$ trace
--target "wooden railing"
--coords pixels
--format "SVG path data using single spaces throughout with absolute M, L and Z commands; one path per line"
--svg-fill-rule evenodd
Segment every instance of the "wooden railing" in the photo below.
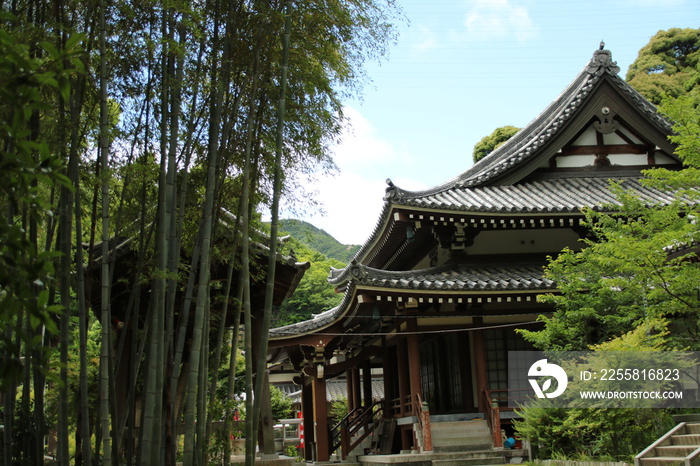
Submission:
M 432 451 L 432 439 L 430 419 L 430 413 L 427 406 L 423 404 L 420 394 L 416 392 L 413 405 L 413 412 L 416 418 L 422 435 L 423 445 L 423 451 Z
M 394 417 L 400 417 L 405 415 L 414 413 L 412 397 L 409 395 L 403 398 L 396 398 L 391 400 L 391 412 Z
M 502 447 L 503 445 L 501 434 L 500 413 L 500 409 L 498 401 L 494 402 L 494 401 L 491 395 L 491 391 L 483 390 L 480 403 L 481 405 L 481 409 L 484 413 L 488 423 L 492 435 L 493 447 Z
M 501 432 L 501 423 L 500 414 L 504 411 L 513 411 L 511 400 L 516 400 L 521 398 L 513 395 L 521 394 L 529 390 L 526 389 L 501 389 L 499 390 L 483 390 L 480 402 L 480 407 L 488 422 L 492 435 L 493 443 L 494 447 L 503 447 L 503 442 Z
M 383 416 L 383 400 L 374 403 L 369 408 L 359 408 L 354 410 L 349 413 L 335 426 L 331 430 L 330 441 L 331 445 L 330 452 L 332 453 L 341 447 L 342 459 L 345 460 L 348 454 L 368 436 L 373 432 L 378 422 Z

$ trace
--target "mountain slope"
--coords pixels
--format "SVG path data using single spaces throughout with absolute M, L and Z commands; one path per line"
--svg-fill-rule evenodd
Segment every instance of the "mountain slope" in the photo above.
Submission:
M 342 244 L 325 231 L 316 227 L 309 223 L 304 221 L 293 219 L 284 219 L 279 221 L 279 228 L 284 231 L 290 234 L 300 242 L 328 257 L 347 263 L 352 259 L 360 247 L 360 245 L 346 245 Z

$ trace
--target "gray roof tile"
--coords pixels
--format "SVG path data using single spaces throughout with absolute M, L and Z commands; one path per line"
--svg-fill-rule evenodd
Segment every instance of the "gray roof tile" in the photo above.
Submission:
M 655 106 L 649 102 L 621 78 L 618 76 L 619 68 L 613 60 L 610 50 L 596 50 L 591 60 L 565 90 L 543 111 L 538 116 L 502 145 L 460 175 L 444 184 L 423 192 L 427 195 L 460 187 L 476 187 L 487 183 L 502 174 L 527 161 L 538 153 L 539 148 L 557 134 L 565 125 L 565 121 L 575 114 L 604 75 L 611 80 L 613 84 L 618 87 L 631 103 L 647 116 L 649 120 L 663 131 L 671 133 L 671 124 L 657 110 Z M 403 192 L 399 188 L 392 186 L 387 191 L 387 199 L 392 200 Z
M 420 270 L 402 271 L 392 271 L 376 269 L 359 264 L 353 264 L 344 269 L 347 273 L 336 279 L 335 284 L 348 284 L 344 302 L 337 307 L 321 314 L 310 320 L 270 330 L 270 338 L 282 338 L 306 333 L 330 325 L 348 308 L 346 301 L 356 287 L 379 287 L 397 291 L 410 290 L 437 290 L 451 292 L 470 293 L 513 291 L 534 292 L 555 289 L 555 283 L 543 276 L 543 268 L 541 264 L 494 264 L 490 265 L 478 264 L 444 266 Z
M 599 209 L 609 207 L 620 205 L 610 187 L 610 179 L 592 176 L 587 178 L 571 178 L 545 179 L 511 185 L 475 187 L 453 186 L 442 192 L 403 192 L 392 198 L 393 204 L 417 207 L 479 213 L 579 213 L 584 206 Z M 666 204 L 673 200 L 673 194 L 644 187 L 640 181 L 640 175 L 616 178 L 624 188 L 631 190 L 649 205 Z

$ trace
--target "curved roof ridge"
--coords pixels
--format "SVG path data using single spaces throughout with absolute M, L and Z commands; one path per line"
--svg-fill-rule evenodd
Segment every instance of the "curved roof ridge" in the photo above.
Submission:
M 270 338 L 278 338 L 291 337 L 311 331 L 320 329 L 332 324 L 339 319 L 342 315 L 348 311 L 353 290 L 347 289 L 340 303 L 336 306 L 328 310 L 314 316 L 310 319 L 304 321 L 275 328 L 271 328 L 269 332 Z
M 440 273 L 444 271 L 456 268 L 451 264 L 420 269 L 411 270 L 395 271 L 375 268 L 354 262 L 344 269 L 341 269 L 343 273 L 335 277 L 329 278 L 329 282 L 334 285 L 341 285 L 351 281 L 360 281 L 367 279 L 381 278 L 390 276 L 399 277 L 409 277 L 417 274 Z
M 343 300 L 339 305 L 305 321 L 270 330 L 270 338 L 294 337 L 301 334 L 320 330 L 336 322 L 351 309 L 351 301 L 358 284 L 402 290 L 439 290 L 470 293 L 511 291 L 520 292 L 535 292 L 553 289 L 555 282 L 544 275 L 544 264 L 539 262 L 519 262 L 511 264 L 494 263 L 476 264 L 451 264 L 414 270 L 396 271 L 378 269 L 355 263 L 347 268 L 358 273 L 345 274 L 349 277 Z
M 612 60 L 612 53 L 602 48 L 595 51 L 592 58 L 570 84 L 542 112 L 502 145 L 459 175 L 443 184 L 421 191 L 411 191 L 402 189 L 387 180 L 389 186 L 385 196 L 386 200 L 408 199 L 434 195 L 455 188 L 476 187 L 482 185 L 513 167 L 531 158 L 542 145 L 552 137 L 564 126 L 564 122 L 573 116 L 602 76 L 607 74 L 626 95 L 632 101 L 658 125 L 667 131 L 671 129 L 670 123 L 658 113 L 657 108 L 617 75 L 620 69 L 616 62 Z
M 342 269 L 335 269 L 331 270 L 331 274 L 329 277 L 329 282 L 333 275 L 334 271 L 338 275 L 347 269 L 352 262 L 357 262 L 371 249 L 371 245 L 380 238 L 383 224 L 385 224 L 384 218 L 388 216 L 391 209 L 391 204 L 385 199 L 382 208 L 371 234 L 361 247 L 360 247 L 349 265 Z

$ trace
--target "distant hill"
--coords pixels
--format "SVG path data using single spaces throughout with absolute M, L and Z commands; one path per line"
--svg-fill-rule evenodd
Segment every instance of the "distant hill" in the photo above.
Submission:
M 279 228 L 284 231 L 292 235 L 295 239 L 329 258 L 335 259 L 347 264 L 354 256 L 359 249 L 361 245 L 346 245 L 342 244 L 325 231 L 316 227 L 309 223 L 304 221 L 293 219 L 285 219 L 279 221 Z

